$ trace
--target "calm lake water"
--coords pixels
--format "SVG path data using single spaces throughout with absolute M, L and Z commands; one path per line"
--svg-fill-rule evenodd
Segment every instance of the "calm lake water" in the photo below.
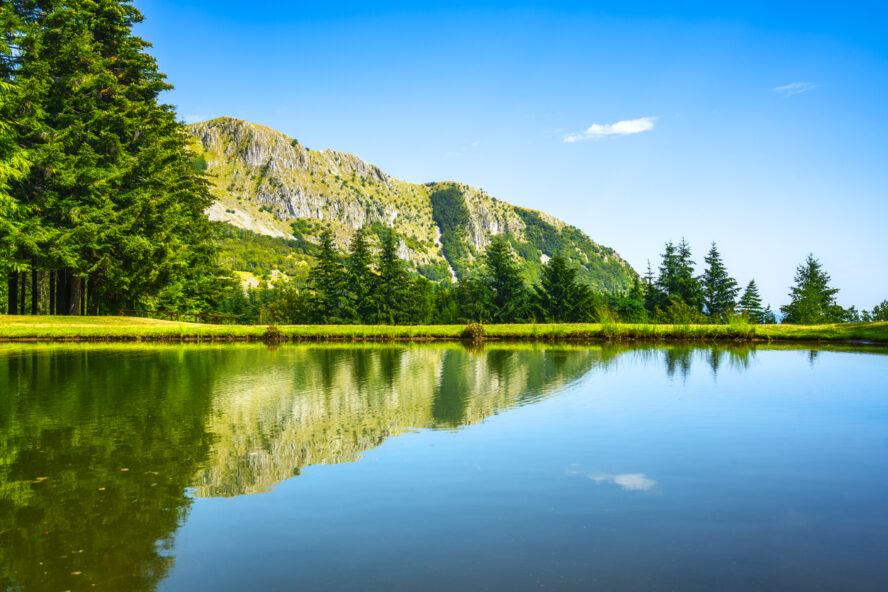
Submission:
M 0 587 L 8 591 L 116 590 L 499 591 L 887 590 L 888 586 L 888 356 L 881 350 L 822 351 L 779 349 L 492 346 L 473 352 L 458 346 L 60 346 L 0 346 Z

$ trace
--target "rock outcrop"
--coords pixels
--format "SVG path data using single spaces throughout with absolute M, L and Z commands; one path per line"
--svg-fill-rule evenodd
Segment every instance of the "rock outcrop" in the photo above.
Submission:
M 495 235 L 507 235 L 526 264 L 529 280 L 538 274 L 541 263 L 560 249 L 582 267 L 581 274 L 599 289 L 616 290 L 627 288 L 636 274 L 614 251 L 594 243 L 583 233 L 546 214 L 513 206 L 474 188 L 454 183 L 411 184 L 394 178 L 356 156 L 331 150 L 311 151 L 296 140 L 264 126 L 226 117 L 187 126 L 195 141 L 196 161 L 208 174 L 217 203 L 207 212 L 211 218 L 264 235 L 286 238 L 294 236 L 293 222 L 304 220 L 319 221 L 332 230 L 340 246 L 345 246 L 354 230 L 364 226 L 391 227 L 402 237 L 399 253 L 418 272 L 434 280 L 465 275 Z M 457 227 L 441 227 L 433 212 L 432 194 L 448 187 L 458 190 L 462 204 L 455 204 L 466 214 Z M 467 246 L 457 261 L 444 245 L 456 241 Z M 316 241 L 316 234 L 303 232 L 307 240 Z

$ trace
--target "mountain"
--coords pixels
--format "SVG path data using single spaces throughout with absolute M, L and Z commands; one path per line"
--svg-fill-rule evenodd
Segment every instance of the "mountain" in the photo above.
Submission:
M 378 237 L 389 226 L 401 236 L 400 255 L 412 269 L 431 280 L 470 276 L 493 235 L 507 235 L 531 282 L 537 278 L 542 265 L 559 250 L 580 267 L 580 275 L 600 290 L 613 291 L 628 288 L 637 274 L 614 250 L 597 244 L 579 230 L 545 213 L 508 204 L 472 187 L 454 182 L 410 183 L 395 178 L 354 155 L 330 150 L 312 151 L 286 135 L 266 127 L 226 117 L 187 126 L 194 139 L 194 166 L 207 172 L 217 202 L 207 211 L 210 217 L 242 230 L 228 229 L 223 250 L 225 262 L 234 270 L 262 276 L 279 273 L 303 277 L 311 263 L 320 230 L 331 228 L 339 245 L 345 248 L 353 231 L 362 226 Z

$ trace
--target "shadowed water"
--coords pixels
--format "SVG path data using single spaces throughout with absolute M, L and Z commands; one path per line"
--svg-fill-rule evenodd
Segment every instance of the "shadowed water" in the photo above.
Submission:
M 880 349 L 825 350 L 665 347 L 632 349 L 608 347 L 493 346 L 470 352 L 458 346 L 61 346 L 0 346 L 0 587 L 9 590 L 806 590 L 882 590 L 888 576 L 888 356 Z

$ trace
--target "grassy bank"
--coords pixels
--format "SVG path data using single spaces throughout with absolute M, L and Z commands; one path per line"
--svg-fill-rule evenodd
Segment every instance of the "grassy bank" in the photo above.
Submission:
M 636 340 L 665 341 L 856 341 L 888 343 L 888 322 L 809 326 L 732 324 L 725 325 L 568 324 L 519 324 L 485 325 L 484 338 L 490 340 L 562 341 L 600 340 L 605 341 L 629 341 Z M 126 317 L 88 317 L 0 316 L 0 341 L 230 341 L 262 341 L 266 335 L 267 326 L 239 326 L 199 324 Z M 460 325 L 400 326 L 368 325 L 295 325 L 279 327 L 281 341 L 337 341 L 457 340 L 461 338 L 465 327 Z

